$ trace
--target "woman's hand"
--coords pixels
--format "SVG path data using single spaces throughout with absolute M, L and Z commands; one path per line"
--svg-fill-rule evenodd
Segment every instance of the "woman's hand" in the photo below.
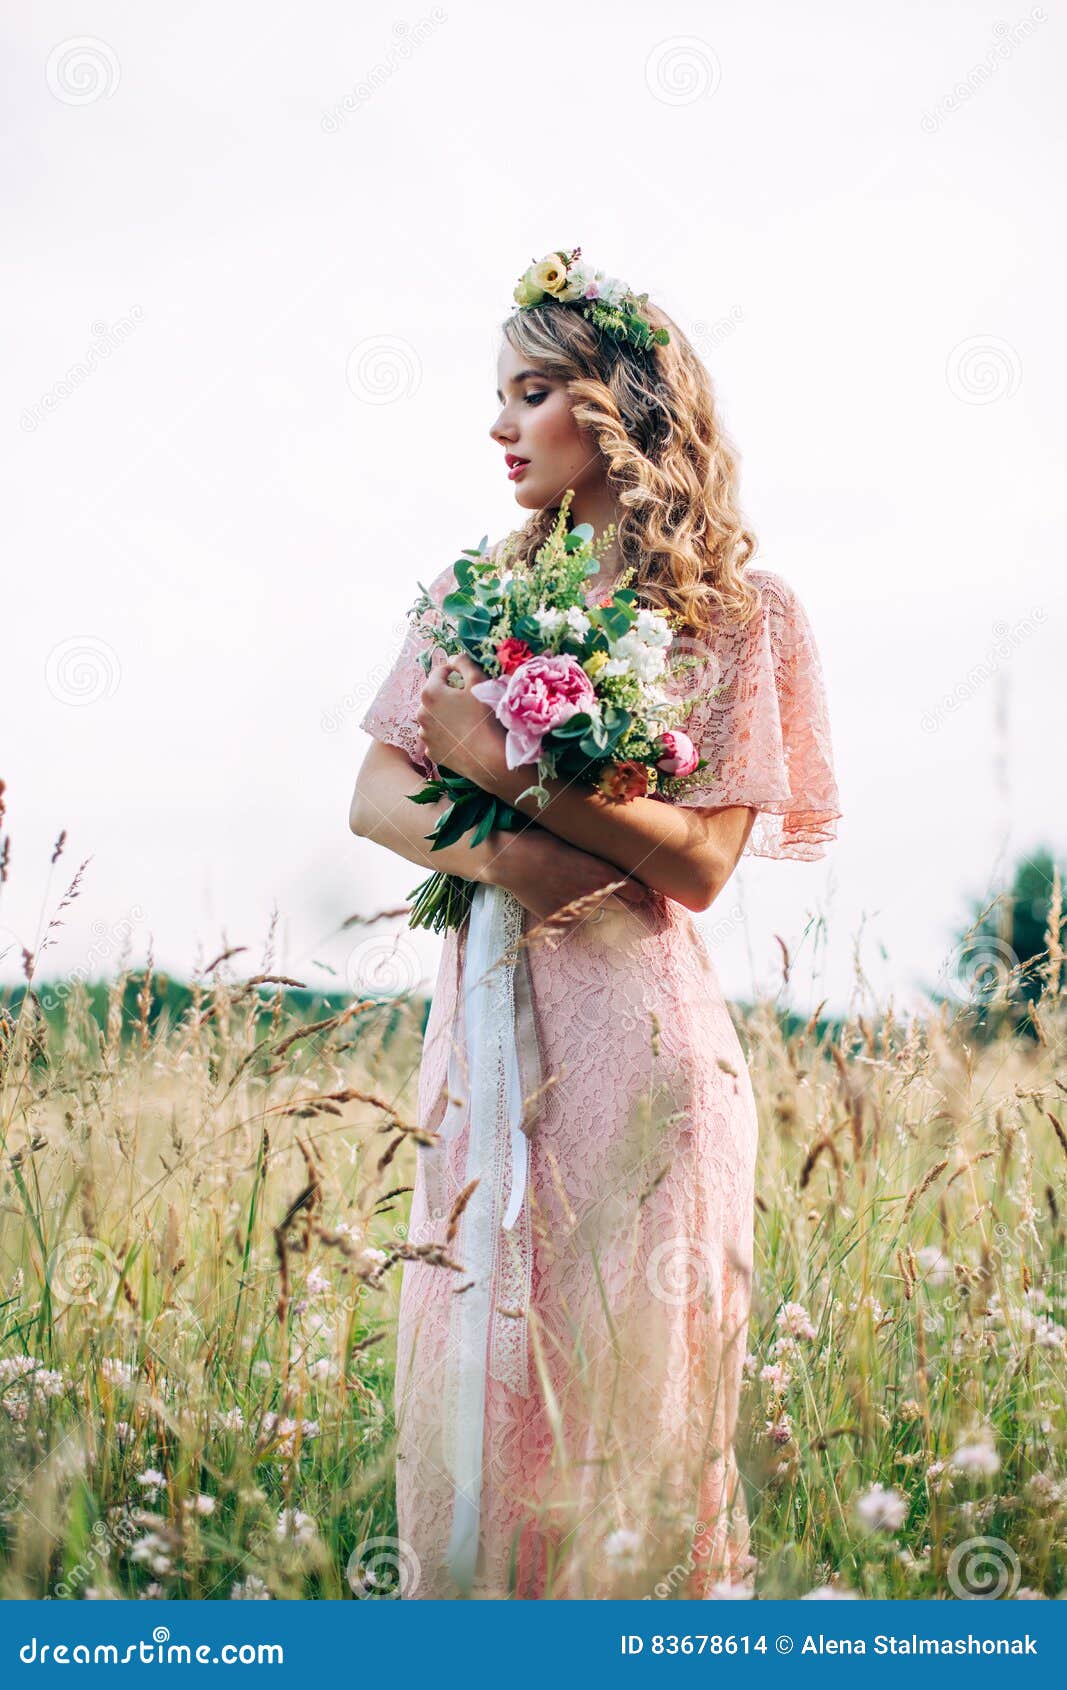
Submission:
M 432 667 L 423 687 L 416 719 L 427 755 L 435 765 L 466 777 L 486 790 L 491 790 L 491 780 L 505 767 L 504 750 L 506 736 L 491 707 L 473 696 L 470 687 L 489 677 L 466 653 L 445 660 Z
M 569 903 L 585 897 L 614 882 L 624 882 L 613 895 L 630 905 L 649 907 L 656 894 L 640 881 L 627 875 L 608 861 L 567 843 L 543 828 L 531 825 L 515 836 L 503 835 L 507 842 L 495 860 L 489 877 L 495 883 L 506 887 L 540 923 Z

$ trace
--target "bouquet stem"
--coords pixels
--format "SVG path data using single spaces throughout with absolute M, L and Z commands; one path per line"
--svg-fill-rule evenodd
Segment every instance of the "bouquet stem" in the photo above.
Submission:
M 458 876 L 437 871 L 406 896 L 415 899 L 408 920 L 409 928 L 424 927 L 440 933 L 448 929 L 461 927 L 468 917 L 475 889 L 475 883 Z

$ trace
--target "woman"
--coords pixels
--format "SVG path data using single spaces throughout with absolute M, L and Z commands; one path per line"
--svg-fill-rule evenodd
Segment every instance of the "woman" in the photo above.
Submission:
M 681 329 L 643 296 L 585 266 L 578 252 L 552 254 L 520 279 L 498 357 L 499 412 L 490 430 L 528 521 L 512 539 L 517 568 L 534 556 L 571 489 L 570 521 L 616 532 L 587 597 L 592 605 L 630 565 L 641 603 L 680 612 L 686 631 L 670 648 L 687 658 L 666 689 L 689 706 L 683 727 L 709 765 L 681 797 L 639 796 L 620 802 L 580 786 L 548 781 L 549 804 L 523 797 L 536 767 L 506 768 L 503 728 L 471 691 L 483 673 L 466 655 L 422 669 L 415 629 L 361 724 L 375 739 L 357 778 L 350 826 L 417 864 L 508 890 L 521 908 L 543 1092 L 528 1152 L 522 1226 L 496 1232 L 490 1271 L 467 1278 L 431 1259 L 405 1262 L 400 1302 L 396 1386 L 398 1527 L 405 1597 L 709 1596 L 750 1570 L 748 1513 L 732 1448 L 749 1316 L 757 1113 L 745 1058 L 693 914 L 713 905 L 742 854 L 814 860 L 836 836 L 838 801 L 820 662 L 802 604 L 777 574 L 747 567 L 756 544 L 736 509 L 736 462 L 718 420 L 709 376 Z M 418 1099 L 419 1126 L 436 1134 L 447 1117 L 460 1126 L 419 1152 L 408 1244 L 438 1246 L 471 1175 L 458 1058 L 467 1050 L 464 928 L 447 934 L 425 1040 Z M 464 773 L 532 817 L 525 830 L 429 852 L 433 808 L 407 802 L 436 764 Z M 457 1356 L 457 1311 L 484 1290 L 492 1310 L 475 1392 Z M 576 899 L 584 912 L 554 943 L 539 943 L 539 924 Z M 450 566 L 428 588 L 438 606 L 456 583 Z

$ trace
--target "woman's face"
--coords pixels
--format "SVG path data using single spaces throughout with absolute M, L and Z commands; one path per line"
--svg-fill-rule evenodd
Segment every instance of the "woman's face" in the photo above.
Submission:
M 502 406 L 490 430 L 491 437 L 503 448 L 505 471 L 511 479 L 517 504 L 531 510 L 556 504 L 568 488 L 575 489 L 577 507 L 581 493 L 606 482 L 605 465 L 594 437 L 574 423 L 571 400 L 561 379 L 542 372 L 533 360 L 520 356 L 505 338 L 498 361 L 498 397 Z

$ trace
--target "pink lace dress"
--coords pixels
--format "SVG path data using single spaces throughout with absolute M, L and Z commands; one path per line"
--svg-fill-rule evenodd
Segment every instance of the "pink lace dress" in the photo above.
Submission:
M 526 1227 L 502 1236 L 494 1270 L 480 1434 L 481 1486 L 475 1586 L 456 1587 L 448 1550 L 456 1508 L 456 1400 L 447 1388 L 454 1308 L 467 1276 L 424 1261 L 405 1262 L 399 1308 L 396 1375 L 396 1484 L 401 1592 L 406 1598 L 708 1596 L 718 1580 L 742 1578 L 749 1564 L 749 1519 L 733 1449 L 751 1294 L 757 1110 L 746 1061 L 709 952 L 687 908 L 659 894 L 639 910 L 613 899 L 556 945 L 529 951 L 534 1016 L 547 1091 L 528 1149 Z M 679 683 L 692 704 L 685 725 L 715 777 L 670 801 L 717 808 L 743 804 L 759 811 L 744 854 L 810 860 L 823 856 L 840 816 L 822 671 L 807 615 L 791 587 L 769 570 L 750 570 L 763 610 L 745 629 L 724 625 L 693 650 L 702 663 Z M 436 1133 L 447 1111 L 449 1056 L 455 1049 L 467 928 L 445 938 L 419 1075 L 418 1122 Z M 401 746 L 423 774 L 431 773 L 414 717 L 424 677 L 414 628 L 360 725 L 378 739 Z M 420 1148 L 407 1238 L 412 1245 L 442 1243 L 450 1209 L 469 1178 L 464 1131 L 440 1151 Z M 428 589 L 438 605 L 456 583 L 450 567 Z

